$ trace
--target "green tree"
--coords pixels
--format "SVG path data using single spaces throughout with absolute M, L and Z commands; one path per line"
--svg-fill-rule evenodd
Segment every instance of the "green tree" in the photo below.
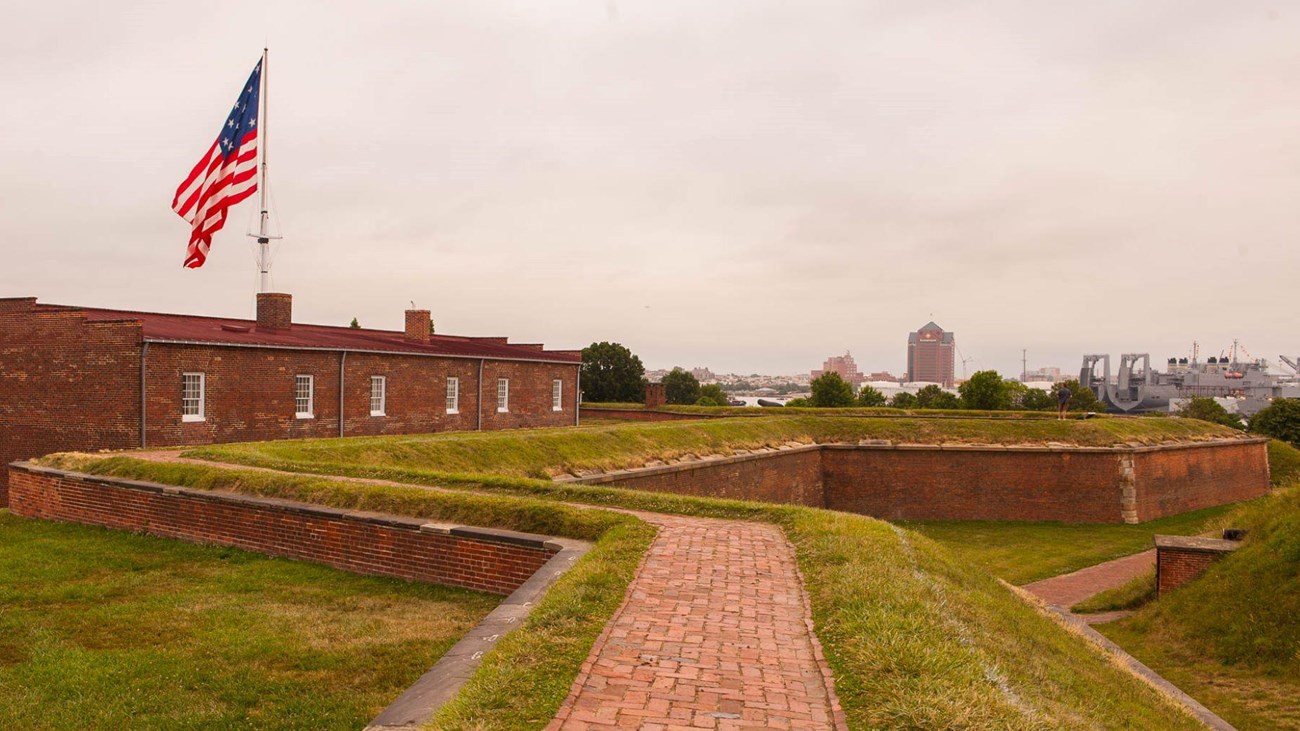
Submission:
M 1238 429 L 1246 429 L 1239 415 L 1228 412 L 1225 408 L 1212 398 L 1206 397 L 1193 397 L 1177 412 L 1180 417 L 1197 419 Z
M 958 389 L 964 408 L 975 410 L 1003 410 L 1011 408 L 1011 393 L 999 373 L 992 370 L 983 370 L 975 373 L 967 380 L 959 385 Z
M 715 384 L 700 386 L 699 395 L 695 405 L 702 405 L 725 406 L 729 405 L 730 399 L 721 386 Z M 699 403 L 706 399 L 714 402 L 709 404 Z
M 916 408 L 927 409 L 956 409 L 961 408 L 961 401 L 956 395 L 944 390 L 938 384 L 930 384 L 919 389 L 916 395 Z
M 1056 409 L 1056 402 L 1054 396 L 1045 390 L 1036 388 L 1027 388 L 1021 399 L 1020 407 L 1025 410 L 1042 411 L 1050 411 Z
M 1250 431 L 1268 436 L 1300 446 L 1300 398 L 1274 399 L 1271 405 L 1256 413 L 1250 420 Z
M 700 384 L 693 374 L 679 367 L 675 367 L 663 377 L 662 382 L 665 386 L 666 403 L 671 404 L 693 404 L 700 398 Z
M 917 408 L 917 399 L 915 395 L 904 391 L 896 393 L 888 402 L 891 407 L 903 409 L 910 409 Z
M 592 402 L 643 402 L 645 395 L 644 367 L 640 359 L 627 348 L 617 343 L 599 342 L 593 343 L 582 351 L 581 386 L 584 400 Z
M 785 402 L 784 406 L 793 408 L 804 407 L 809 407 L 813 406 L 809 398 L 794 398 Z
M 854 396 L 852 386 L 842 378 L 839 374 L 832 371 L 823 374 L 812 380 L 810 386 L 811 392 L 810 401 L 812 406 L 824 408 L 831 407 L 845 407 L 854 405 Z
M 349 327 L 352 329 L 360 329 L 359 321 L 355 316 L 351 321 Z
M 882 392 L 870 385 L 864 385 L 857 397 L 857 405 L 865 407 L 879 407 L 886 405 L 886 398 Z

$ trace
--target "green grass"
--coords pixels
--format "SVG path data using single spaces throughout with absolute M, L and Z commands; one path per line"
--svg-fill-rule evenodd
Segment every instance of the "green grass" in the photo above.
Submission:
M 1268 458 L 1270 469 L 1270 478 L 1273 486 L 1289 485 L 1300 481 L 1300 450 L 1285 442 L 1274 439 L 1268 443 Z
M 783 416 L 759 419 L 747 418 L 475 433 L 464 432 L 392 437 L 365 437 L 324 440 L 297 440 L 219 445 L 187 450 L 183 455 L 208 460 L 293 471 L 315 471 L 362 476 L 363 468 L 396 466 L 452 477 L 471 475 L 544 478 L 591 469 L 607 470 L 641 466 L 652 460 L 670 459 L 686 455 L 726 454 L 789 443 L 852 443 L 864 439 L 885 439 L 902 443 L 1070 444 L 1084 446 L 1107 446 L 1125 443 L 1151 444 L 1237 437 L 1241 432 L 1195 420 L 1171 419 L 1098 419 L 1085 421 L 891 418 L 870 419 L 827 416 Z
M 466 590 L 353 575 L 319 566 L 266 557 L 234 549 L 207 547 L 91 527 L 27 520 L 0 510 L 0 729 L 358 729 L 400 694 L 499 601 L 498 597 Z
M 1094 613 L 1135 609 L 1148 603 L 1156 598 L 1156 577 L 1154 568 L 1121 585 L 1101 592 L 1073 606 L 1070 610 L 1076 613 Z
M 1149 689 L 1006 590 L 984 572 L 927 538 L 862 516 L 805 508 L 690 497 L 499 476 L 457 486 L 573 509 L 556 503 L 570 502 L 711 517 L 757 520 L 779 524 L 795 547 L 812 604 L 814 620 L 852 729 L 1148 728 L 1194 729 L 1196 724 Z M 550 659 L 545 632 L 579 623 L 582 602 L 569 597 L 573 589 L 559 586 L 546 597 L 556 602 L 559 619 L 537 616 L 538 626 L 507 637 L 476 675 L 469 690 L 439 716 L 438 728 L 493 729 L 540 728 L 577 672 L 568 661 L 529 676 L 515 666 L 516 661 L 537 663 Z M 359 501 L 349 492 L 370 496 L 361 502 L 388 510 L 429 512 L 421 503 L 444 495 L 414 487 L 333 484 L 343 489 L 312 488 L 314 498 L 349 507 Z M 256 484 L 239 471 L 187 466 L 196 473 L 187 483 L 303 499 L 305 492 L 297 481 L 318 479 L 289 475 L 263 475 Z M 85 462 L 81 467 L 145 479 L 178 478 L 178 467 L 116 458 Z M 383 470 L 411 482 L 447 483 L 413 468 L 390 467 Z M 635 563 L 641 552 L 612 547 L 607 556 Z M 575 659 L 592 643 L 586 640 L 569 645 Z M 584 627 L 597 632 L 605 619 L 597 616 Z M 592 571 L 590 580 L 601 579 L 604 571 Z M 530 704 L 534 694 L 547 700 Z M 554 681 L 546 690 L 535 684 Z
M 621 602 L 638 565 L 656 530 L 630 515 L 514 496 L 345 482 L 318 477 L 193 464 L 148 462 L 127 457 L 98 458 L 90 455 L 66 454 L 42 459 L 46 466 L 202 489 L 219 489 L 359 510 L 373 511 L 594 541 L 593 548 L 556 583 L 516 632 L 507 635 L 484 659 L 463 691 L 438 714 L 433 729 L 510 729 L 539 728 L 555 714 L 596 639 Z
M 1129 618 L 1098 628 L 1170 680 L 1186 683 L 1185 689 L 1242 729 L 1300 728 L 1300 708 L 1294 701 L 1300 694 L 1300 486 L 1277 491 L 1271 497 L 1243 505 L 1225 521 L 1249 531 L 1240 549 L 1212 565 L 1204 575 L 1148 605 Z
M 1014 584 L 1023 584 L 1066 573 L 1152 548 L 1153 534 L 1180 535 L 1195 535 L 1219 526 L 1235 506 L 1225 505 L 1191 512 L 1134 525 L 1118 524 L 1069 524 L 1054 522 L 941 521 L 909 522 L 900 524 L 942 543 L 956 554 L 982 567 L 994 575 Z

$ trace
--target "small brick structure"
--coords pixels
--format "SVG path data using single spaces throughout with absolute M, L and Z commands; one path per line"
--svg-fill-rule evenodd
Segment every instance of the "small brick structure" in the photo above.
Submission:
M 285 500 L 167 486 L 144 482 L 87 475 L 20 463 L 9 466 L 11 510 L 24 517 L 97 525 L 197 543 L 231 546 L 270 555 L 315 562 L 354 573 L 388 576 L 473 589 L 507 595 L 529 580 L 563 545 L 544 536 L 490 529 L 432 523 L 427 520 L 324 507 Z
M 662 383 L 647 383 L 645 390 L 645 408 L 649 410 L 658 408 L 666 404 L 666 385 Z
M 582 484 L 607 484 L 660 492 L 806 505 L 862 514 L 889 520 L 984 520 L 1059 521 L 1075 523 L 1136 523 L 1207 507 L 1241 501 L 1268 494 L 1269 486 L 1266 439 L 1245 438 L 1195 443 L 1148 446 L 1095 447 L 966 445 L 856 444 L 803 445 L 728 457 L 703 459 L 568 479 Z
M 1207 570 L 1211 564 L 1237 549 L 1241 544 L 1236 541 L 1199 537 L 1156 535 L 1154 539 L 1156 550 L 1156 579 L 1157 597 L 1197 578 Z

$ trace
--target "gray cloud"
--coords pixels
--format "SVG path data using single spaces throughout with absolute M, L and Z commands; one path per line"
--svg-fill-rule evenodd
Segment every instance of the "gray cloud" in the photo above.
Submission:
M 274 274 L 304 320 L 397 327 L 408 299 L 434 310 L 440 330 L 516 337 L 570 348 L 609 338 L 629 344 L 651 367 L 678 364 L 742 371 L 806 371 L 848 348 L 865 368 L 902 371 L 906 333 L 932 317 L 956 333 L 971 366 L 1018 373 L 1021 346 L 1032 363 L 1074 369 L 1082 352 L 1148 350 L 1158 357 L 1183 354 L 1197 338 L 1211 353 L 1239 338 L 1262 357 L 1297 350 L 1290 294 L 1296 270 L 1300 50 L 1300 14 L 1281 3 L 1151 2 L 1054 3 L 642 2 L 296 4 L 32 4 L 3 1 L 13 31 L 0 54 L 6 93 L 0 104 L 2 294 L 116 307 L 248 316 L 253 301 L 252 205 L 236 209 L 201 271 L 180 269 L 187 231 L 168 208 L 173 188 L 206 145 L 264 41 L 270 39 L 272 193 L 284 238 Z

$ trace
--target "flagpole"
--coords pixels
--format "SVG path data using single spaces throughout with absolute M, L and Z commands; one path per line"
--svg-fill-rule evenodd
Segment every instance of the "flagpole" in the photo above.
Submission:
M 260 139 L 261 160 L 259 185 L 260 201 L 260 223 L 258 236 L 260 279 L 260 292 L 270 292 L 270 241 L 268 224 L 269 220 L 267 201 L 267 163 L 269 148 L 269 138 L 267 121 L 269 104 L 268 92 L 269 78 L 268 49 L 264 47 L 262 63 L 261 81 L 262 87 L 260 96 L 262 105 L 260 127 L 257 134 Z

